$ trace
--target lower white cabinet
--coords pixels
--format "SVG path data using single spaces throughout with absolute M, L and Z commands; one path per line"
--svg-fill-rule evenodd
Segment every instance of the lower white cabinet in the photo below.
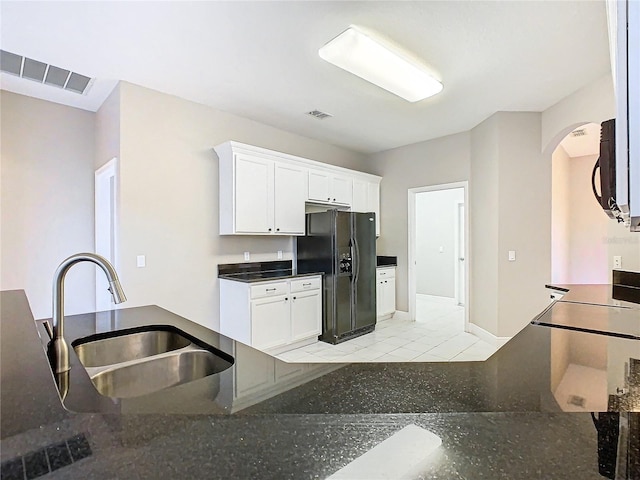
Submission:
M 392 317 L 396 309 L 395 273 L 395 267 L 378 267 L 376 270 L 376 289 L 377 311 L 377 318 L 380 320 Z
M 270 282 L 245 283 L 232 280 L 220 279 L 220 332 L 229 337 L 256 348 L 273 353 L 279 353 L 311 343 L 315 343 L 321 332 L 322 312 L 322 276 L 310 276 Z

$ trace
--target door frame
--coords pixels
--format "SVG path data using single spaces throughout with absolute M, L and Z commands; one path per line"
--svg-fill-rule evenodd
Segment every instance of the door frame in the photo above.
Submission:
M 118 172 L 119 166 L 117 157 L 114 157 L 95 171 L 94 235 L 94 243 L 95 253 L 103 256 L 109 260 L 117 271 L 118 269 L 118 248 L 117 241 L 118 237 L 119 191 Z M 96 311 L 110 310 L 114 306 L 105 297 L 103 288 L 105 280 L 104 274 L 100 269 L 96 269 Z
M 443 184 L 419 187 L 408 189 L 408 287 L 409 297 L 408 301 L 410 321 L 415 321 L 416 317 L 416 295 L 417 291 L 416 270 L 416 223 L 415 219 L 416 205 L 416 196 L 420 193 L 462 188 L 464 193 L 464 226 L 465 230 L 464 241 L 465 262 L 464 267 L 464 272 L 465 276 L 464 283 L 465 312 L 464 329 L 468 332 L 469 318 L 469 267 L 470 263 L 469 248 L 469 208 L 468 181 L 462 181 Z

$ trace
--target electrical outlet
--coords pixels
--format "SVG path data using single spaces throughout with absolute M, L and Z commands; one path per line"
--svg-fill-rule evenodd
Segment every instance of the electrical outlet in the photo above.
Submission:
M 283 251 L 279 250 L 277 253 L 277 259 L 279 260 L 283 259 Z
M 622 268 L 622 263 L 621 256 L 613 256 L 613 267 L 614 269 L 618 269 Z
M 146 256 L 144 255 L 139 255 L 136 257 L 137 263 L 137 267 L 140 268 L 145 267 L 146 265 Z
M 250 252 L 244 252 L 244 259 L 245 261 L 249 261 L 250 259 Z
M 516 251 L 508 251 L 508 260 L 511 261 L 515 261 L 516 259 Z

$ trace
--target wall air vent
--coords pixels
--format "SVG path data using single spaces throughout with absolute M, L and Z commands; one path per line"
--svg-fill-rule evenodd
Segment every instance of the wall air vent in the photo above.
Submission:
M 316 118 L 322 120 L 329 117 L 333 117 L 333 115 L 328 113 L 317 110 L 314 110 L 307 112 L 307 114 Z
M 570 135 L 573 137 L 577 137 L 586 136 L 587 134 L 587 132 L 585 128 L 581 128 L 573 131 L 572 131 Z
M 48 85 L 60 88 L 74 93 L 85 94 L 93 82 L 91 78 L 68 70 L 2 50 L 0 50 L 0 70 L 3 72 Z

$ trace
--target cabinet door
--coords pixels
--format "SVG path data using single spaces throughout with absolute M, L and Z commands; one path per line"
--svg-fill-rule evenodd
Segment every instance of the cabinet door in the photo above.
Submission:
M 273 226 L 273 162 L 261 158 L 237 153 L 235 157 L 235 202 L 234 206 L 235 214 L 235 232 L 240 233 L 270 233 Z
M 252 346 L 256 348 L 266 349 L 287 344 L 290 338 L 290 304 L 288 296 L 280 296 L 251 301 L 251 325 L 252 329 L 251 336 Z
M 303 374 L 305 369 L 305 364 L 299 363 L 289 363 L 281 361 L 282 360 L 275 359 L 275 382 L 277 383 L 286 381 L 292 378 L 294 378 Z
M 374 212 L 376 215 L 376 236 L 380 236 L 380 227 L 381 223 L 380 216 L 380 187 L 379 183 L 373 182 L 368 184 L 368 190 L 367 199 L 368 205 L 367 212 Z
M 275 178 L 275 183 L 274 196 L 275 200 L 274 207 L 274 232 L 279 233 L 299 235 L 304 235 L 305 231 L 305 212 L 306 188 L 306 170 L 302 168 L 291 165 L 276 163 L 274 172 Z
M 386 315 L 393 314 L 395 311 L 395 278 L 391 278 L 383 280 L 384 284 L 383 294 L 384 298 L 383 300 L 384 310 L 381 314 Z
M 347 205 L 352 205 L 352 181 L 350 178 L 335 176 L 333 176 L 331 180 L 331 203 L 337 203 Z
M 318 171 L 310 171 L 308 178 L 308 199 L 312 201 L 328 202 L 331 201 L 330 190 L 330 174 Z
M 249 347 L 245 346 L 239 342 L 235 342 L 235 350 L 234 354 L 235 362 L 234 366 L 235 384 L 234 396 L 237 398 L 266 389 L 273 385 L 274 381 L 274 361 L 273 357 Z
M 364 213 L 374 211 L 372 210 L 368 210 L 369 205 L 368 200 L 368 182 L 363 181 L 359 180 L 353 180 L 353 185 L 352 206 L 351 211 Z
M 376 285 L 376 306 L 377 316 L 379 317 L 384 315 L 385 307 L 384 301 L 385 299 L 384 290 L 385 292 L 384 284 L 384 280 L 377 280 Z
M 322 309 L 322 298 L 320 289 L 314 291 L 300 292 L 292 294 L 291 313 L 291 323 L 292 341 L 300 340 L 320 335 L 321 331 Z

